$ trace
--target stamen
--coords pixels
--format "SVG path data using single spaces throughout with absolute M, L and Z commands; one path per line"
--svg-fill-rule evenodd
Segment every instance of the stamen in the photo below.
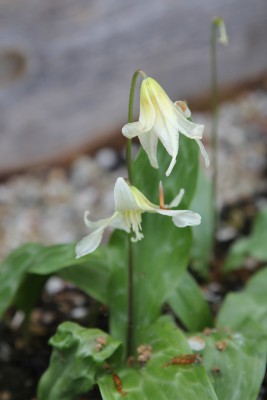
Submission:
M 160 209 L 165 209 L 164 204 L 164 194 L 162 182 L 161 180 L 159 183 L 159 199 Z

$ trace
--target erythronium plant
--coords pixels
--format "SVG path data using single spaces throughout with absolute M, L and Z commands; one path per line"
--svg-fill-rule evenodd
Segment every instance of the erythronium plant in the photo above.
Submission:
M 202 174 L 198 174 L 198 151 L 200 150 L 208 165 L 208 157 L 201 142 L 203 127 L 188 120 L 192 116 L 185 102 L 172 102 L 157 82 L 140 71 L 136 71 L 133 76 L 130 94 L 128 124 L 123 128 L 131 137 L 138 136 L 143 147 L 134 161 L 131 156 L 131 139 L 127 139 L 127 157 L 128 179 L 118 178 L 114 188 L 115 211 L 111 217 L 94 222 L 89 219 L 89 211 L 84 214 L 85 223 L 89 229 L 89 234 L 77 244 L 46 246 L 38 244 L 27 244 L 13 252 L 0 266 L 0 315 L 12 303 L 19 306 L 27 315 L 35 303 L 38 292 L 50 275 L 54 273 L 71 282 L 101 303 L 106 304 L 109 310 L 109 333 L 99 329 L 89 329 L 72 322 L 66 322 L 60 325 L 56 333 L 50 340 L 53 350 L 49 367 L 41 379 L 38 390 L 38 400 L 76 400 L 79 395 L 87 392 L 97 383 L 104 400 L 118 400 L 125 397 L 131 400 L 159 400 L 167 398 L 171 400 L 256 400 L 264 374 L 266 362 L 266 300 L 267 286 L 264 272 L 238 298 L 228 297 L 215 323 L 201 291 L 192 275 L 186 271 L 190 260 L 193 235 L 190 229 L 201 229 L 196 243 L 203 244 L 207 237 L 205 233 L 205 212 L 200 212 L 204 223 L 200 224 L 201 216 L 194 211 L 204 208 L 197 203 L 204 201 L 202 195 L 192 202 L 196 188 L 198 193 L 206 191 Z M 141 105 L 139 122 L 133 122 L 133 107 L 136 82 L 139 75 L 144 79 L 141 88 Z M 180 330 L 171 316 L 162 316 L 162 309 L 167 304 L 189 333 Z M 100 245 L 104 229 L 109 226 L 115 228 L 107 245 Z M 164 195 L 167 200 L 174 199 L 168 206 L 164 201 Z M 244 297 L 248 311 L 241 306 Z M 171 165 L 166 150 L 172 156 Z M 259 281 L 262 287 L 258 294 Z M 258 333 L 253 337 L 253 328 Z

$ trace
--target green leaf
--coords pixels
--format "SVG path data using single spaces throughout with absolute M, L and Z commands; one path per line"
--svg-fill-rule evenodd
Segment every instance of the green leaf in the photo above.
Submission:
M 264 334 L 267 340 L 267 293 L 267 270 L 266 268 L 254 275 L 254 277 L 248 283 L 245 289 L 241 292 L 228 294 L 223 303 L 217 318 L 217 326 L 229 328 L 233 330 L 238 330 L 254 337 L 260 337 Z
M 267 249 L 266 245 L 267 241 L 267 208 L 264 208 L 256 217 L 254 223 L 252 232 L 250 236 L 245 238 L 240 239 L 234 243 L 230 250 L 225 263 L 224 267 L 224 271 L 227 272 L 243 267 L 244 262 L 247 257 L 251 257 L 257 261 L 261 261 L 262 262 L 267 261 Z
M 210 336 L 198 335 L 206 342 L 206 346 L 202 353 L 203 357 L 203 362 L 219 400 L 255 400 L 260 390 L 261 384 L 265 373 L 266 359 L 266 352 L 262 343 L 250 339 L 239 333 L 228 334 L 216 332 L 209 335 Z M 225 349 L 220 351 L 217 346 L 225 346 Z
M 115 372 L 119 378 L 122 386 L 121 390 L 127 394 L 127 399 L 132 400 L 166 400 L 218 400 L 202 364 L 180 365 L 174 365 L 166 366 L 174 357 L 191 353 L 185 337 L 179 329 L 167 318 L 162 318 L 151 326 L 140 331 L 139 341 L 139 345 L 144 344 L 152 346 L 152 354 L 151 358 L 143 368 L 116 368 Z M 122 395 L 114 384 L 113 375 L 104 375 L 98 382 L 102 396 L 104 400 L 116 400 L 120 399 Z
M 191 246 L 191 240 L 192 236 L 190 228 L 177 228 L 172 222 L 171 218 L 155 214 L 143 213 L 142 218 L 142 230 L 144 234 L 144 240 L 133 244 L 134 260 L 135 290 L 134 301 L 135 313 L 134 317 L 135 335 L 137 339 L 139 329 L 144 325 L 153 323 L 160 315 L 162 305 L 177 286 L 188 264 Z M 160 169 L 151 168 L 146 154 L 141 150 L 134 164 L 134 184 L 140 190 L 152 201 L 159 204 L 158 195 L 159 180 L 163 181 L 166 203 L 170 202 L 177 194 L 182 187 L 186 190 L 181 209 L 187 209 L 195 190 L 198 166 L 198 147 L 194 140 L 184 138 L 181 134 L 179 156 L 177 162 L 170 176 L 166 179 L 164 174 L 168 165 L 169 159 L 164 148 L 159 146 L 158 157 Z M 128 302 L 127 291 L 128 283 L 127 279 L 128 273 L 128 242 L 127 235 L 122 232 L 115 232 L 110 243 L 112 256 L 111 261 L 113 272 L 109 287 L 109 302 L 111 309 L 111 331 L 113 336 L 125 342 L 127 321 L 127 312 Z
M 233 243 L 227 256 L 227 258 L 224 265 L 224 272 L 229 272 L 238 269 L 242 267 L 246 259 L 249 254 L 250 240 L 249 238 L 241 238 Z
M 110 276 L 110 269 L 107 265 L 106 260 L 94 260 L 94 261 L 65 268 L 60 270 L 57 274 L 63 278 L 63 279 L 73 283 L 76 286 L 95 299 L 107 305 L 108 301 L 108 288 Z
M 14 303 L 16 307 L 24 311 L 26 315 L 26 319 L 28 318 L 30 313 L 32 309 L 40 298 L 40 294 L 46 282 L 50 275 L 45 276 L 28 273 L 26 273 L 23 279 L 21 284 L 16 293 Z
M 265 293 L 267 290 L 267 266 L 266 266 L 262 268 L 262 269 L 252 276 L 252 277 L 248 282 L 246 286 L 246 292 L 248 293 L 261 292 Z
M 190 206 L 190 208 L 201 215 L 201 224 L 192 228 L 193 232 L 193 243 L 191 256 L 192 260 L 192 268 L 202 276 L 207 277 L 210 263 L 213 241 L 214 219 L 214 207 L 212 189 L 212 184 L 204 173 L 203 168 L 199 168 L 198 178 L 196 192 L 193 200 Z
M 55 273 L 65 279 L 70 281 L 90 295 L 99 301 L 106 303 L 108 299 L 107 294 L 107 289 L 110 273 L 109 263 L 107 262 L 108 256 L 108 247 L 103 247 L 99 248 L 93 253 L 78 259 L 75 256 L 75 244 L 60 244 L 51 246 L 45 247 L 38 253 L 30 270 L 32 272 L 36 274 L 45 275 Z
M 202 293 L 198 285 L 194 279 L 190 274 L 186 272 L 180 280 L 178 285 L 174 291 L 169 298 L 168 302 L 172 309 L 175 313 L 180 319 L 186 328 L 190 331 L 197 331 L 213 325 L 212 316 L 210 309 L 207 302 L 204 298 Z
M 252 257 L 259 261 L 267 261 L 267 249 L 266 245 L 267 241 L 267 206 L 266 208 L 260 211 L 256 217 L 255 220 L 252 233 L 250 240 L 250 248 L 249 246 L 251 258 Z
M 181 135 L 180 134 L 179 145 L 180 149 L 176 164 L 170 176 L 166 178 L 165 173 L 167 169 L 170 161 L 170 158 L 161 144 L 158 145 L 158 151 L 157 155 L 160 168 L 156 169 L 151 167 L 146 154 L 142 148 L 134 162 L 133 175 L 134 177 L 133 184 L 146 195 L 149 199 L 157 204 L 159 203 L 159 198 L 158 194 L 159 182 L 162 181 L 165 195 L 165 202 L 168 203 L 176 196 L 181 188 L 185 189 L 185 193 L 180 208 L 182 208 L 189 205 L 195 193 L 197 181 L 199 161 L 198 160 L 198 147 L 196 142 Z
M 29 270 L 36 255 L 42 248 L 42 246 L 38 244 L 27 244 L 18 248 L 9 255 L 0 265 L 0 316 L 2 316 L 6 309 L 12 302 L 16 293 L 22 282 L 24 278 L 27 271 Z
M 29 271 L 37 274 L 45 274 L 43 275 L 54 273 L 58 271 L 67 267 L 83 264 L 87 262 L 96 263 L 102 263 L 106 256 L 104 247 L 98 249 L 92 254 L 76 259 L 75 252 L 75 248 L 76 244 L 70 244 L 60 244 L 44 247 L 39 251 L 34 261 L 35 261 L 33 265 Z
M 38 400 L 74 400 L 77 395 L 87 392 L 93 387 L 99 375 L 103 373 L 103 368 L 104 362 L 110 358 L 120 347 L 120 343 L 112 338 L 104 332 L 98 329 L 87 329 L 71 322 L 65 322 L 59 326 L 56 334 L 51 338 L 49 343 L 53 346 L 53 351 L 49 367 L 41 379 L 38 389 Z M 97 338 L 104 338 L 107 343 L 100 351 L 96 349 L 97 343 Z

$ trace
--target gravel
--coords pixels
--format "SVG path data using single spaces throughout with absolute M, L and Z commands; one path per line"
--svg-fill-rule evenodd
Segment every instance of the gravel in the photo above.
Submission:
M 68 169 L 54 167 L 43 173 L 37 171 L 13 176 L 0 184 L 0 258 L 5 257 L 8 253 L 19 245 L 26 242 L 40 242 L 44 244 L 51 244 L 77 241 L 87 233 L 83 220 L 83 212 L 88 209 L 95 219 L 107 217 L 113 212 L 114 207 L 113 192 L 114 182 L 118 176 L 127 177 L 126 169 L 122 162 L 124 156 L 122 151 L 118 152 L 110 148 L 102 148 L 94 157 L 82 156 L 76 159 Z M 218 206 L 233 202 L 243 197 L 250 196 L 256 192 L 262 191 L 266 192 L 266 182 L 263 178 L 263 172 L 266 167 L 267 129 L 267 93 L 263 89 L 244 94 L 234 101 L 224 103 L 220 108 L 218 170 L 219 174 L 218 191 Z M 209 113 L 194 113 L 193 120 L 205 124 L 204 143 L 209 151 L 211 118 Z

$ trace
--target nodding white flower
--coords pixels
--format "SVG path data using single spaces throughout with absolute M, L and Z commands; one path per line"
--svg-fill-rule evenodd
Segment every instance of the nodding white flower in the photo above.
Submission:
M 169 176 L 175 164 L 179 148 L 179 132 L 189 138 L 199 141 L 202 137 L 204 126 L 192 122 L 187 119 L 191 114 L 187 106 L 185 112 L 183 105 L 181 108 L 181 103 L 186 104 L 182 102 L 173 103 L 159 84 L 152 77 L 147 77 L 142 82 L 140 92 L 140 110 L 139 121 L 126 124 L 122 129 L 123 135 L 130 139 L 138 136 L 140 142 L 147 154 L 151 164 L 154 168 L 158 168 L 157 153 L 157 148 L 158 140 L 160 140 L 168 153 L 172 158 L 171 162 L 166 172 L 166 176 Z
M 87 227 L 91 230 L 90 234 L 82 239 L 76 246 L 76 257 L 78 258 L 93 252 L 99 245 L 102 239 L 103 233 L 108 226 L 123 230 L 130 233 L 132 229 L 135 236 L 131 240 L 135 242 L 143 238 L 141 223 L 141 214 L 145 212 L 156 213 L 171 217 L 174 224 L 178 227 L 182 227 L 199 225 L 201 221 L 200 215 L 189 210 L 171 210 L 171 208 L 178 206 L 184 193 L 183 188 L 171 203 L 167 206 L 164 205 L 164 199 L 162 187 L 160 185 L 160 205 L 156 205 L 152 203 L 135 187 L 128 184 L 122 177 L 117 179 L 114 189 L 115 212 L 111 217 L 94 222 L 88 220 L 89 213 L 87 210 L 84 215 L 84 221 Z

